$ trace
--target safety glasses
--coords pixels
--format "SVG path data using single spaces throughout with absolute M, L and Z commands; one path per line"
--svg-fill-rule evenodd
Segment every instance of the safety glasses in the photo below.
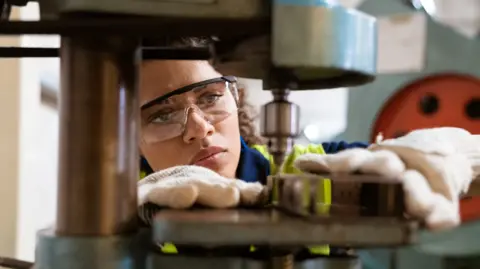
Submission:
M 224 76 L 195 83 L 170 92 L 151 101 L 145 104 L 141 107 L 142 119 L 142 127 L 141 132 L 142 140 L 146 143 L 157 143 L 174 138 L 183 134 L 185 130 L 189 117 L 194 112 L 210 124 L 215 124 L 224 120 L 237 111 L 238 92 L 237 85 L 237 79 L 232 76 Z

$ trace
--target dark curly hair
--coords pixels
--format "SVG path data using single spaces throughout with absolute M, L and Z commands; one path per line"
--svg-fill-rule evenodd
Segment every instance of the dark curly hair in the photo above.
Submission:
M 247 93 L 244 87 L 239 87 L 238 114 L 240 134 L 249 146 L 254 145 L 261 145 L 265 143 L 265 141 L 259 134 L 255 125 L 255 120 L 258 114 L 255 110 L 255 108 L 246 101 L 247 97 Z M 161 41 L 157 40 L 148 42 L 151 44 L 176 47 L 183 48 L 188 47 L 192 47 L 196 48 L 201 47 L 206 47 L 210 45 L 213 40 L 212 38 L 180 38 L 182 39 L 166 40 Z M 221 70 L 218 70 L 221 74 Z

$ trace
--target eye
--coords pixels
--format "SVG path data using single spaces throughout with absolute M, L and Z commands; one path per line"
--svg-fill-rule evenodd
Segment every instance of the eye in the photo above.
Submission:
M 165 109 L 167 110 L 161 110 L 155 113 L 154 113 L 149 117 L 148 122 L 151 123 L 161 124 L 168 123 L 173 118 L 174 112 L 174 111 L 170 109 Z
M 215 104 L 223 95 L 219 94 L 214 94 L 211 93 L 203 95 L 199 98 L 199 102 L 200 104 L 211 105 Z

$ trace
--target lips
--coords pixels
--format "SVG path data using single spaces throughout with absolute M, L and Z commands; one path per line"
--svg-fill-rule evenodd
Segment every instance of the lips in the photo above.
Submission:
M 226 151 L 226 149 L 222 147 L 212 146 L 209 147 L 204 149 L 203 149 L 195 155 L 193 159 L 192 160 L 191 164 L 197 164 L 207 160 L 214 157 L 216 155 L 220 153 L 222 153 Z

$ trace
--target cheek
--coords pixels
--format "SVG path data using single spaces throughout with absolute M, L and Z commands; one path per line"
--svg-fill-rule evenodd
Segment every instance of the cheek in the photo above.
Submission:
M 219 124 L 218 123 L 215 127 L 216 132 L 214 136 L 214 141 L 219 144 L 227 147 L 229 152 L 228 158 L 221 169 L 217 172 L 226 177 L 231 178 L 235 178 L 235 173 L 237 169 L 240 157 L 241 148 L 240 139 L 240 134 L 238 122 L 238 118 L 236 117 L 230 117 Z
M 143 156 L 146 159 L 153 170 L 156 171 L 179 165 L 186 165 L 189 161 L 189 157 L 188 150 L 179 150 L 179 148 L 183 148 L 181 139 L 180 141 L 175 140 L 171 140 L 160 143 L 152 144 L 144 144 L 140 146 L 141 151 Z
M 215 127 L 217 133 L 221 135 L 225 142 L 228 144 L 229 150 L 237 156 L 240 154 L 240 142 L 239 144 L 240 137 L 240 133 L 237 114 L 228 118 L 216 126 Z

